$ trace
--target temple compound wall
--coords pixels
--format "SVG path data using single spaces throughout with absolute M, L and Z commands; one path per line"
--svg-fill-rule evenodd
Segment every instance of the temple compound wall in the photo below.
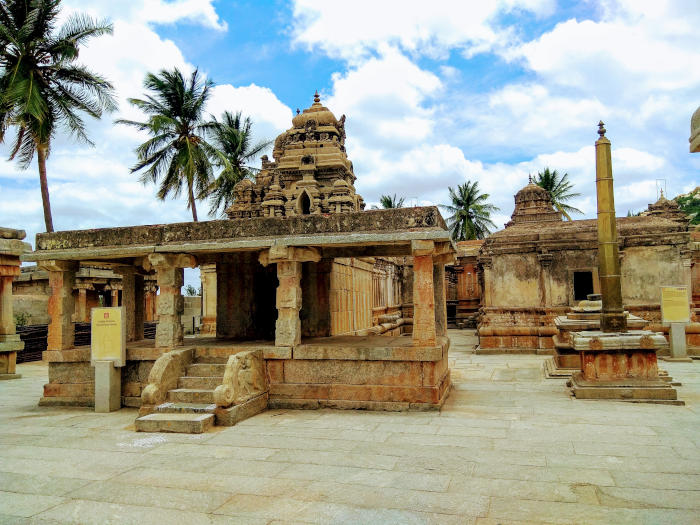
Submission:
M 515 196 L 516 205 L 512 218 L 504 230 L 495 233 L 485 240 L 478 256 L 483 291 L 482 306 L 479 323 L 480 352 L 523 352 L 552 353 L 554 346 L 553 335 L 558 334 L 554 319 L 568 312 L 589 294 L 600 293 L 597 254 L 597 225 L 595 220 L 563 221 L 560 214 L 552 206 L 546 191 L 531 182 Z M 646 320 L 650 329 L 667 332 L 669 328 L 660 326 L 660 286 L 688 286 L 690 302 L 694 292 L 697 296 L 698 283 L 693 281 L 691 268 L 697 259 L 697 243 L 692 242 L 687 220 L 675 203 L 662 198 L 641 216 L 616 218 L 620 248 L 622 293 L 625 310 Z M 691 353 L 700 351 L 697 338 L 697 305 L 693 305 L 693 323 L 686 330 Z

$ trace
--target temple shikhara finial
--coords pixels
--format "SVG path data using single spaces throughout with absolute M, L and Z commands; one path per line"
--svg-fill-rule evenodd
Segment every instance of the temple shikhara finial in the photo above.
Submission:
M 531 184 L 533 183 L 533 179 L 531 174 L 528 174 L 529 183 Z
M 317 90 L 316 89 L 314 96 L 314 103 L 320 103 L 320 97 Z
M 604 124 L 602 120 L 600 120 L 598 126 L 598 133 L 601 139 L 605 137 L 606 130 L 604 126 Z

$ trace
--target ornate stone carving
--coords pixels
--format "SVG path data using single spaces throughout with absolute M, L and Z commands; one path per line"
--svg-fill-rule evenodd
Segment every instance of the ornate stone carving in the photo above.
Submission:
M 214 391 L 214 401 L 218 407 L 227 407 L 244 403 L 249 400 L 262 394 L 267 391 L 267 385 L 262 350 L 240 352 L 230 356 L 227 362 L 222 384 L 216 387 Z
M 309 214 L 340 213 L 360 211 L 364 209 L 365 203 L 361 196 L 357 195 L 353 185 L 355 178 L 352 165 L 345 152 L 345 115 L 338 120 L 329 109 L 321 105 L 320 98 L 316 92 L 313 105 L 293 117 L 291 128 L 277 137 L 273 149 L 273 162 L 266 157 L 262 157 L 262 168 L 254 181 L 246 179 L 238 183 L 234 189 L 234 203 L 225 211 L 230 219 L 262 216 L 277 217 Z
M 141 393 L 142 406 L 138 414 L 143 415 L 151 413 L 155 407 L 165 401 L 168 391 L 177 387 L 179 378 L 185 374 L 186 367 L 193 362 L 193 349 L 183 349 L 168 352 L 159 357 L 155 362 L 149 374 L 148 383 Z

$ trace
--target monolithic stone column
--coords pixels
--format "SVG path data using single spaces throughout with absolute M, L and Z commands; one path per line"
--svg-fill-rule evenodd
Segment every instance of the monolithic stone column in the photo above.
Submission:
M 78 290 L 78 300 L 76 316 L 76 322 L 83 322 L 83 323 L 88 321 L 87 302 L 87 291 L 90 286 L 89 284 L 80 284 L 77 286 Z
M 48 329 L 47 351 L 58 351 L 68 349 L 74 346 L 74 326 L 71 318 L 75 311 L 75 302 L 73 294 L 76 274 L 79 268 L 79 263 L 72 261 L 49 260 L 39 263 L 40 267 L 48 271 L 51 294 L 48 303 L 48 312 L 51 319 Z
M 444 264 L 433 264 L 433 271 L 434 302 L 435 314 L 435 330 L 437 336 L 446 336 L 447 332 L 446 292 L 445 287 L 445 269 Z
M 120 306 L 119 303 L 119 289 L 115 288 L 113 288 L 111 292 L 112 301 L 111 304 L 112 307 L 116 307 Z
M 541 253 L 536 256 L 541 265 L 540 272 L 540 302 L 542 307 L 549 306 L 552 304 L 551 289 L 551 266 L 553 259 L 553 255 L 549 253 Z
M 159 319 L 156 331 L 155 347 L 159 348 L 168 349 L 183 345 L 183 328 L 181 319 L 184 309 L 184 299 L 181 294 L 181 289 L 184 280 L 183 267 L 196 267 L 196 261 L 193 256 L 184 254 L 155 253 L 148 256 L 148 261 L 156 270 L 157 281 L 160 292 L 157 302 L 157 311 Z
M 278 287 L 276 293 L 276 303 L 278 314 L 275 329 L 275 345 L 282 347 L 293 347 L 299 344 L 301 340 L 301 324 L 299 313 L 302 306 L 302 291 L 301 287 L 302 267 L 302 262 L 319 262 L 321 258 L 320 251 L 312 247 L 290 247 L 282 245 L 274 245 L 268 250 L 260 253 L 259 260 L 263 266 L 273 263 L 277 263 Z
M 431 241 L 412 241 L 413 259 L 413 302 L 414 306 L 413 329 L 413 338 L 414 346 L 431 346 L 436 345 L 435 289 L 434 291 L 433 258 L 434 245 Z
M 145 305 L 144 290 L 144 280 L 142 275 L 138 274 L 135 267 L 131 266 L 117 267 L 114 271 L 122 276 L 122 303 L 124 320 L 126 327 L 126 335 L 127 341 L 138 341 L 143 339 L 144 327 L 144 309 Z
M 202 299 L 203 303 L 202 322 L 200 334 L 216 336 L 217 307 L 217 269 L 216 264 L 200 265 L 202 289 Z
M 293 347 L 299 344 L 301 340 L 301 325 L 299 314 L 302 304 L 301 276 L 302 268 L 302 263 L 293 261 L 281 261 L 277 263 L 278 286 L 276 296 L 276 304 L 278 311 L 275 333 L 275 345 Z
M 16 373 L 16 353 L 24 348 L 24 344 L 16 334 L 14 317 L 13 313 L 12 282 L 15 277 L 20 274 L 20 263 L 19 256 L 23 253 L 31 251 L 30 245 L 21 241 L 26 236 L 25 231 L 0 228 L 0 379 L 12 379 L 22 377 Z
M 156 286 L 155 282 L 149 280 L 144 283 L 145 304 L 145 308 L 144 321 L 152 321 L 156 320 L 157 284 Z

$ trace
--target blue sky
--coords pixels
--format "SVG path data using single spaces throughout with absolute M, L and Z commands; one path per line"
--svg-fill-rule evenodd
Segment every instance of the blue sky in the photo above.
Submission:
M 140 118 L 124 99 L 142 95 L 141 82 L 146 72 L 164 68 L 199 69 L 218 83 L 208 109 L 213 113 L 239 109 L 253 118 L 258 137 L 271 139 L 289 127 L 294 109 L 309 107 L 315 88 L 335 115 L 347 114 L 347 150 L 358 178 L 356 186 L 370 206 L 386 193 L 407 197 L 410 203 L 435 204 L 447 201 L 447 187 L 475 179 L 500 209 L 493 221 L 501 228 L 513 211 L 513 194 L 527 183 L 527 175 L 547 166 L 568 173 L 581 197 L 572 202 L 589 218 L 595 215 L 593 146 L 598 119 L 604 120 L 612 143 L 618 214 L 643 209 L 657 198 L 657 179 L 662 179 L 672 196 L 699 185 L 700 155 L 688 154 L 689 120 L 700 99 L 700 50 L 697 44 L 700 8 L 696 0 L 620 0 L 560 2 L 554 0 L 440 1 L 357 0 L 352 2 L 189 0 L 63 0 L 66 13 L 77 10 L 114 21 L 114 35 L 93 41 L 81 54 L 82 61 L 114 82 L 120 102 L 119 113 L 88 126 L 95 148 L 74 143 L 59 134 L 47 167 L 56 229 L 72 229 L 191 220 L 184 199 L 157 202 L 154 187 L 140 185 L 129 170 L 135 159 L 133 148 L 145 138 L 133 130 L 113 125 L 112 118 Z M 0 159 L 0 225 L 27 229 L 30 242 L 43 226 L 36 165 L 23 172 L 15 164 Z M 207 203 L 201 202 L 200 216 L 206 215 Z M 0 152 L 6 157 L 8 145 L 0 145 Z

